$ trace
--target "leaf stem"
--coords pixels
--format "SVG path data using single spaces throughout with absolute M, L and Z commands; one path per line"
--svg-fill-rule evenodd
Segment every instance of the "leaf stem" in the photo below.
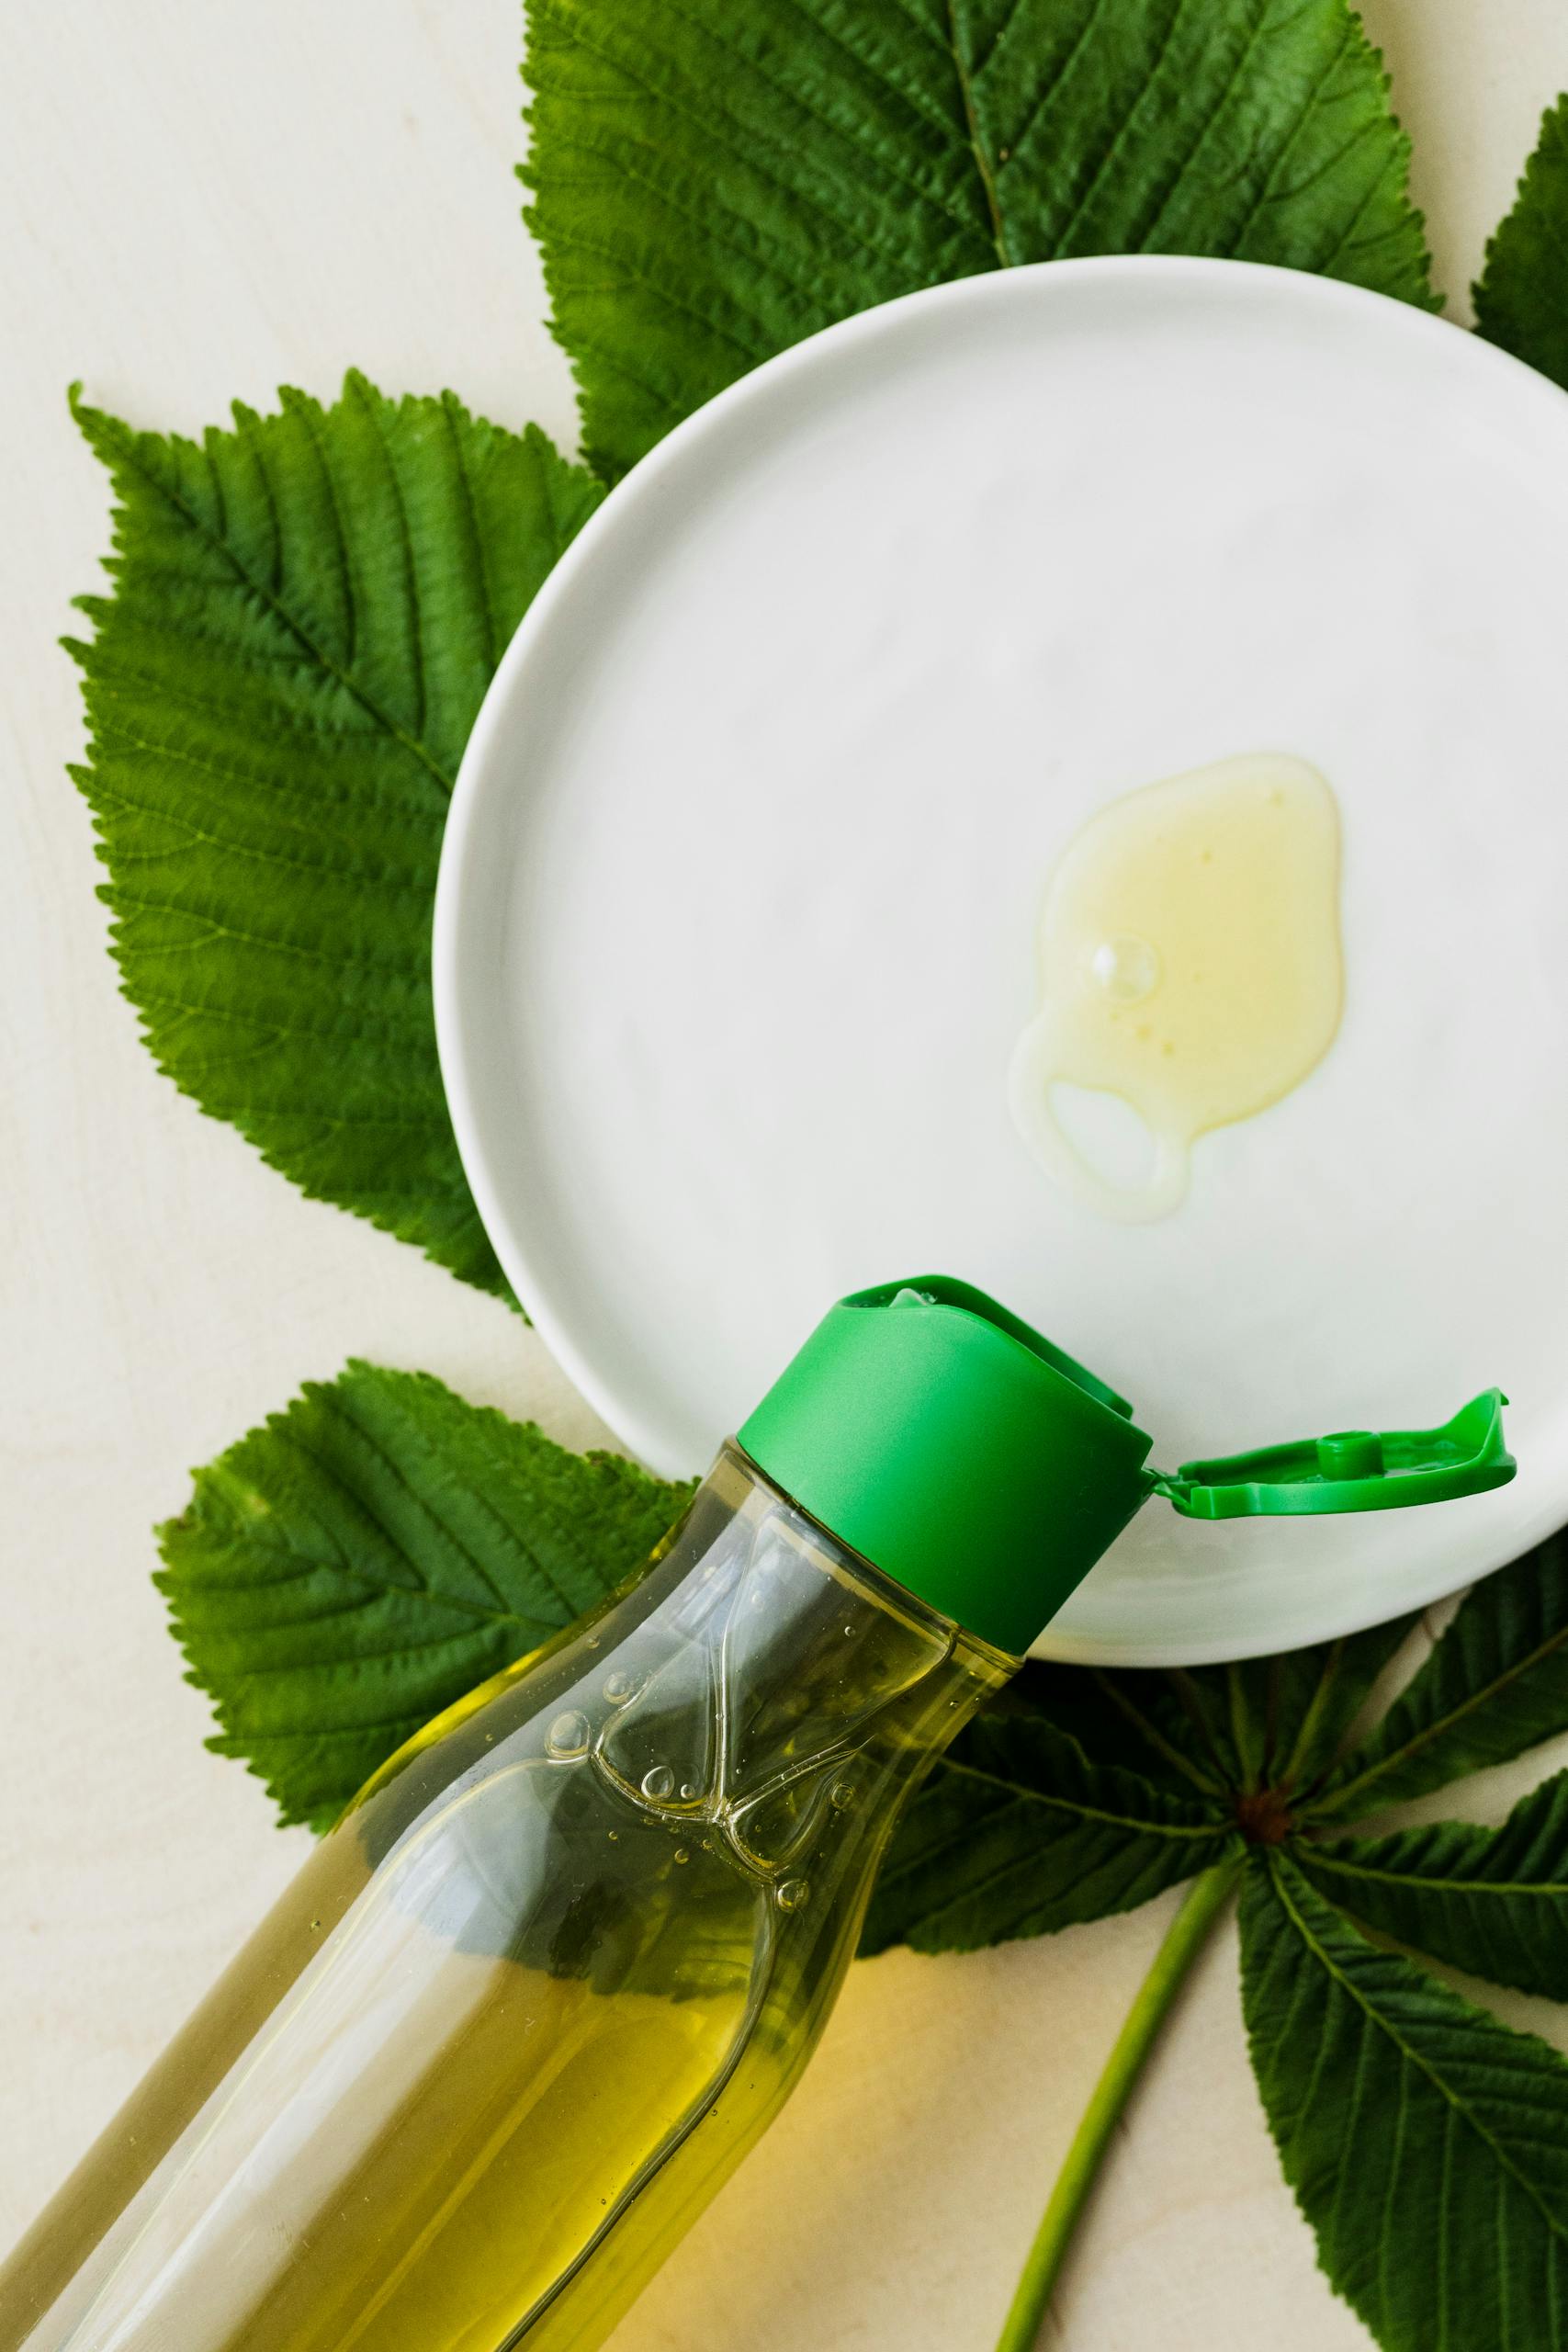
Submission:
M 1235 1888 L 1246 1858 L 1240 1853 L 1210 1867 L 1190 1883 L 1126 2018 L 1069 2148 L 1028 2257 L 997 2346 L 997 2352 L 1032 2352 L 1077 2225 L 1098 2177 L 1110 2140 L 1176 1996 Z

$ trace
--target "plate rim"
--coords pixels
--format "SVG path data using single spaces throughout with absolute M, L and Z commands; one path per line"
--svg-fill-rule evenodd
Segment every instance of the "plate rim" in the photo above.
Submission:
M 822 354 L 892 334 L 911 308 L 952 311 L 1030 300 L 1041 288 L 1101 282 L 1126 288 L 1231 286 L 1250 279 L 1307 310 L 1354 314 L 1502 376 L 1555 405 L 1568 394 L 1513 355 L 1438 313 L 1347 281 L 1303 270 L 1225 257 L 1167 254 L 1110 254 L 1025 264 L 919 288 L 839 321 L 759 364 L 682 420 L 612 487 L 548 574 L 510 640 L 486 691 L 460 763 L 443 834 L 432 930 L 432 981 L 438 1062 L 457 1148 L 483 1227 L 506 1278 L 555 1361 L 617 1440 L 662 1476 L 689 1476 L 657 1414 L 618 1387 L 612 1374 L 576 1338 L 570 1313 L 559 1311 L 546 1252 L 536 1249 L 511 1211 L 481 1106 L 475 1042 L 483 1010 L 469 1006 L 468 909 L 477 886 L 474 869 L 490 808 L 510 781 L 496 751 L 514 725 L 514 704 L 536 644 L 604 541 L 651 497 L 689 450 L 790 376 L 818 366 Z M 1036 1652 L 1077 1663 L 1146 1667 L 1197 1665 L 1278 1653 L 1289 1641 L 1237 1648 L 1224 1641 L 1107 1643 L 1051 1626 Z M 1335 1639 L 1385 1620 L 1348 1599 L 1343 1609 L 1327 1611 L 1308 1642 Z M 1468 1570 L 1405 1606 L 1431 1606 L 1492 1570 Z M 1519 1549 L 1527 1550 L 1560 1523 L 1552 1512 Z

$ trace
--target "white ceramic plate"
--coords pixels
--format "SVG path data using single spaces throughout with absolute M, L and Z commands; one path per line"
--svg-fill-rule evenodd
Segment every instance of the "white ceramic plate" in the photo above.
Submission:
M 1568 1519 L 1568 399 L 1475 338 L 1406 308 L 1314 277 L 1165 257 L 1054 264 L 959 282 L 852 320 L 766 365 L 674 432 L 610 498 L 548 582 L 506 655 L 463 762 L 440 878 L 434 963 L 442 1058 L 464 1162 L 501 1261 L 564 1366 L 626 1442 L 663 1472 L 699 1470 L 835 1295 L 891 1276 L 945 1270 L 989 1288 L 1133 1399 L 1163 1463 L 1337 1427 L 1435 1423 L 1482 1385 L 1504 1384 L 1521 1476 L 1507 1490 L 1435 1510 L 1335 1520 L 1190 1526 L 1151 1503 L 1047 1633 L 1053 1655 L 1121 1663 L 1201 1662 L 1328 1637 L 1444 1594 Z M 1185 1206 L 1145 1227 L 1109 1224 L 1052 1188 L 1018 1140 L 1004 1102 L 1010 1052 L 1033 1005 L 1035 922 L 1052 863 L 1091 810 L 1131 787 L 1238 752 L 1299 755 L 1332 782 L 1344 820 L 1345 1021 L 1328 1057 L 1273 1110 L 1200 1139 Z

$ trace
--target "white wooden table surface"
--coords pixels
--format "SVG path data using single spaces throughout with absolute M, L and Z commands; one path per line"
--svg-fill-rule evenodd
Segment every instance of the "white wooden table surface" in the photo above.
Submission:
M 0 94 L 0 788 L 5 794 L 0 1046 L 8 1209 L 3 1249 L 4 1571 L 0 1571 L 0 2241 L 17 2234 L 304 1855 L 305 1832 L 278 1833 L 259 1783 L 203 1750 L 206 1706 L 186 1684 L 152 1582 L 151 1523 L 182 1506 L 186 1472 L 350 1353 L 423 1368 L 581 1444 L 599 1432 L 531 1332 L 386 1237 L 299 1195 L 156 1075 L 113 982 L 85 815 L 62 770 L 81 742 L 74 673 L 54 644 L 107 544 L 105 485 L 66 418 L 68 381 L 136 422 L 193 429 L 288 380 L 329 396 L 349 363 L 394 391 L 449 386 L 497 420 L 574 434 L 568 371 L 544 331 L 540 275 L 517 214 L 519 12 L 512 0 L 283 0 L 260 9 L 194 0 L 10 0 Z M 1136 1916 L 961 1960 L 894 1955 L 856 1968 L 822 2052 L 793 2106 L 622 2327 L 615 2352 L 987 2352 L 1065 2142 L 1168 1916 L 1160 1905 Z M 1079 2352 L 1351 2352 L 1370 2340 L 1314 2273 L 1312 2242 L 1280 2179 L 1244 2056 L 1231 1937 L 1207 1954 L 1126 2126 L 1043 2341 Z M 1568 16 L 1560 0 L 1368 0 L 1416 151 L 1416 185 L 1454 316 L 1547 102 L 1568 83 Z M 1529 1771 L 1475 1790 L 1492 1818 Z M 1558 2029 L 1542 2005 L 1512 2002 L 1508 2014 Z

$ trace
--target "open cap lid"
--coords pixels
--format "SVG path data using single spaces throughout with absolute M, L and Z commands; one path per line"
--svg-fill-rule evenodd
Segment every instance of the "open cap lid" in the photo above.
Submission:
M 1503 1484 L 1515 1474 L 1502 1434 L 1501 1391 L 1487 1391 L 1436 1431 L 1348 1432 L 1160 1472 L 1146 1465 L 1152 1441 L 1133 1420 L 1131 1406 L 1094 1374 L 981 1291 L 946 1276 L 920 1276 L 849 1295 L 833 1306 L 739 1431 L 739 1442 L 762 1472 L 842 1542 L 933 1607 L 1001 1649 L 1021 1656 L 1145 1501 L 1158 1492 L 1187 1516 L 1210 1519 L 1370 1510 L 1438 1500 Z
M 1133 1423 L 1131 1407 L 1098 1378 L 982 1292 L 952 1278 L 926 1275 L 852 1295 L 832 1307 L 739 1432 L 739 1442 L 764 1474 L 848 1545 L 938 1610 L 1002 1649 L 1021 1655 L 1145 1499 L 1150 1437 Z
M 1153 1488 L 1185 1516 L 1213 1520 L 1248 1516 L 1303 1515 L 1402 1508 L 1475 1494 L 1510 1482 L 1517 1467 L 1506 1445 L 1503 1424 L 1504 1391 L 1494 1387 L 1476 1396 L 1446 1423 L 1433 1429 L 1392 1431 L 1346 1430 L 1229 1456 L 1186 1463 L 1175 1474 L 1153 1473 Z

